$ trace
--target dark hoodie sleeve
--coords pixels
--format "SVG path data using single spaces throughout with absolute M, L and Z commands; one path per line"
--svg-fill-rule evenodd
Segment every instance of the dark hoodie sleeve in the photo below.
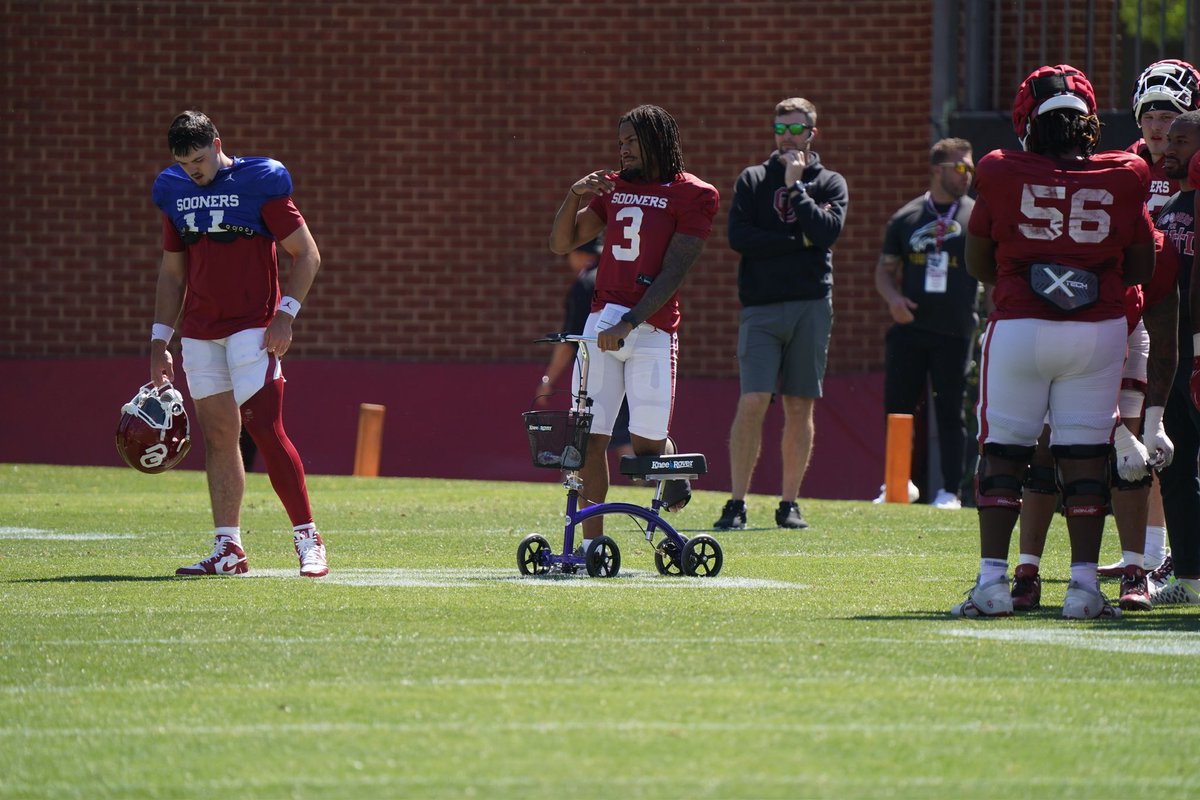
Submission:
M 798 217 L 797 228 L 814 246 L 823 249 L 831 249 L 839 237 L 843 227 L 848 207 L 848 187 L 842 175 L 823 168 L 816 174 L 814 182 L 807 183 L 805 192 L 792 194 L 790 201 Z
M 728 226 L 728 241 L 731 248 L 742 255 L 752 257 L 771 257 L 801 251 L 805 246 L 798 229 L 790 232 L 766 228 L 756 223 L 756 191 L 766 171 L 752 167 L 743 171 L 735 184 L 733 201 L 730 210 Z

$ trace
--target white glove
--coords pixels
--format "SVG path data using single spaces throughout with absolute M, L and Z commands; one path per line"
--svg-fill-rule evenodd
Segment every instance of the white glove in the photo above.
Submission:
M 1143 427 L 1143 443 L 1149 455 L 1147 465 L 1156 469 L 1161 469 L 1167 466 L 1172 462 L 1174 454 L 1174 446 L 1165 431 L 1162 420 L 1165 408 L 1161 406 L 1152 406 L 1145 409 Z
M 1114 435 L 1117 469 L 1120 478 L 1128 482 L 1136 482 L 1146 477 L 1147 471 L 1148 452 L 1145 446 L 1135 438 L 1131 432 L 1122 424 L 1118 424 Z

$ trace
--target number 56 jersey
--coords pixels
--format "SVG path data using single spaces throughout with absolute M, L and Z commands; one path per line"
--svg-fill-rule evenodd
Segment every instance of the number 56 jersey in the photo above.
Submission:
M 1128 152 L 1106 151 L 1085 159 L 1062 159 L 1014 150 L 994 150 L 977 163 L 976 182 L 977 200 L 967 229 L 971 235 L 994 240 L 997 277 L 993 298 L 995 309 L 989 319 L 1039 318 L 1052 320 L 1095 321 L 1124 316 L 1123 252 L 1132 244 L 1153 241 L 1153 226 L 1145 205 L 1150 173 L 1144 160 Z M 1099 299 L 1092 305 L 1069 312 L 1058 309 L 1035 293 L 1029 282 L 1029 266 L 1036 263 L 1054 264 L 1097 274 L 1099 281 Z

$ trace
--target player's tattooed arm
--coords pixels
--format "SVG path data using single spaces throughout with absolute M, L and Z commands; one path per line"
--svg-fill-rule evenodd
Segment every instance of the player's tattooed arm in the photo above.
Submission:
M 642 323 L 665 304 L 681 286 L 688 272 L 699 256 L 705 245 L 705 241 L 697 237 L 676 233 L 672 238 L 665 253 L 661 272 L 656 276 L 641 299 L 630 312 Z

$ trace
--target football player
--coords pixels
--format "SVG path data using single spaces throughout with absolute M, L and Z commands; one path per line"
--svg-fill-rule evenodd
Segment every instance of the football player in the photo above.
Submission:
M 600 353 L 589 362 L 588 391 L 593 401 L 589 452 L 604 454 L 623 399 L 627 396 L 632 447 L 637 455 L 664 454 L 674 398 L 680 308 L 677 292 L 708 238 L 720 199 L 716 188 L 686 171 L 677 126 L 670 113 L 654 105 L 642 105 L 627 112 L 618 120 L 617 141 L 620 170 L 597 169 L 573 182 L 553 222 L 549 248 L 561 256 L 603 233 L 603 242 L 591 310 L 582 335 L 596 337 Z M 608 463 L 604 457 L 592 457 L 580 471 L 589 504 L 604 502 L 609 486 Z M 691 494 L 678 483 L 670 495 L 664 485 L 664 501 L 671 510 L 682 508 Z M 602 516 L 584 521 L 584 553 L 602 532 Z
M 269 158 L 229 156 L 212 121 L 200 111 L 184 111 L 173 120 L 166 139 L 176 163 L 162 171 L 153 185 L 153 200 L 162 212 L 162 256 L 158 279 L 150 358 L 151 381 L 157 386 L 174 379 L 174 365 L 168 346 L 179 320 L 184 371 L 204 437 L 207 475 L 215 530 L 213 553 L 197 563 L 177 569 L 179 575 L 234 575 L 248 570 L 240 529 L 240 513 L 246 480 L 238 441 L 243 424 L 263 456 L 269 477 L 291 520 L 295 548 L 303 577 L 319 577 L 328 573 L 324 544 L 314 524 L 301 460 L 282 425 L 283 380 L 281 361 L 292 343 L 292 326 L 320 266 L 320 254 L 304 219 L 291 199 L 292 179 L 283 164 Z M 286 295 L 279 291 L 277 244 L 291 256 Z
M 1200 134 L 1200 110 L 1193 110 L 1177 116 L 1169 128 L 1162 162 L 1166 176 L 1180 183 L 1180 190 L 1162 206 L 1156 223 L 1166 236 L 1166 248 L 1173 248 L 1179 257 L 1178 286 L 1180 299 L 1178 333 L 1179 367 L 1167 401 L 1163 423 L 1176 448 L 1175 460 L 1160 471 L 1160 483 L 1175 574 L 1150 587 L 1150 600 L 1155 605 L 1200 605 L 1200 492 L 1197 488 L 1197 472 L 1200 447 L 1200 350 L 1200 279 L 1196 266 L 1195 220 L 1200 208 Z
M 1071 578 L 1062 609 L 1063 618 L 1086 619 L 1121 615 L 1100 593 L 1096 571 L 1109 496 L 1109 462 L 1127 334 L 1124 300 L 1127 286 L 1148 281 L 1155 265 L 1153 227 L 1144 202 L 1150 176 L 1144 160 L 1125 152 L 1096 153 L 1100 127 L 1093 88 L 1084 74 L 1070 65 L 1040 66 L 1023 81 L 1015 97 L 1012 120 L 1023 151 L 999 150 L 986 154 L 977 165 L 977 201 L 969 223 L 966 256 L 968 270 L 979 280 L 993 285 L 994 312 L 990 315 L 982 347 L 980 396 L 978 405 L 980 457 L 976 480 L 981 550 L 979 575 L 966 600 L 950 609 L 956 617 L 1008 616 L 1013 609 L 1007 576 L 1009 543 L 1021 506 L 1022 481 L 1048 412 L 1051 431 L 1050 443 L 1071 541 Z

